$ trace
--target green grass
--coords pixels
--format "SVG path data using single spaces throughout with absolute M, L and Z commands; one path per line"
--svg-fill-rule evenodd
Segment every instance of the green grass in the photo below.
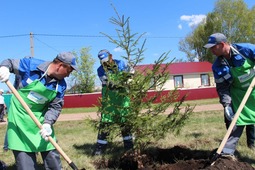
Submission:
M 185 101 L 184 103 L 192 105 L 203 105 L 214 104 L 218 104 L 219 103 L 219 99 L 218 98 L 215 98 L 211 99 L 207 99 L 195 100 Z
M 61 114 L 65 114 L 80 113 L 95 112 L 99 111 L 98 110 L 98 108 L 96 107 L 90 107 L 86 108 L 84 107 L 82 108 L 66 108 L 62 109 L 62 110 Z
M 61 113 L 64 114 L 81 113 L 93 112 L 97 112 L 98 110 L 98 108 L 96 107 L 89 107 L 87 108 L 84 107 L 80 108 L 64 108 Z M 199 100 L 195 100 L 185 101 L 184 103 L 185 105 L 188 104 L 192 106 L 196 105 L 200 105 L 215 104 L 219 103 L 219 99 L 218 98 L 214 98 L 212 99 L 207 99 Z
M 209 112 L 201 112 L 193 113 L 179 135 L 175 136 L 169 133 L 166 138 L 158 141 L 154 146 L 159 146 L 165 148 L 169 148 L 178 145 L 184 145 L 188 147 L 193 150 L 204 150 L 211 151 L 218 147 L 224 136 L 226 132 L 223 120 L 223 113 L 220 111 L 213 111 Z M 79 169 L 85 168 L 88 170 L 95 170 L 94 166 L 92 162 L 100 158 L 91 156 L 95 142 L 96 142 L 97 132 L 91 127 L 89 125 L 87 121 L 83 120 L 84 121 L 75 121 L 57 122 L 54 127 L 58 138 L 58 144 Z M 255 152 L 247 148 L 246 143 L 246 137 L 247 136 L 243 135 L 240 140 L 237 149 L 237 155 L 240 160 L 249 163 L 255 167 Z M 8 164 L 13 166 L 14 162 L 14 159 L 11 151 L 6 152 L 0 151 L 0 159 Z M 114 149 L 112 154 L 117 155 L 121 155 L 122 142 L 116 141 L 118 149 Z M 2 148 L 6 126 L 1 125 L 0 132 L 1 137 L 2 135 L 2 140 L 0 140 L 0 145 Z M 64 159 L 62 162 L 64 169 L 71 169 Z M 41 162 L 41 158 L 38 156 L 38 162 Z M 245 131 L 242 133 L 245 134 Z

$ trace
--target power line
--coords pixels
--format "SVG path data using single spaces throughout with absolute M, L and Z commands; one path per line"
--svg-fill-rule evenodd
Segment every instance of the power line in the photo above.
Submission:
M 0 36 L 0 38 L 4 38 L 17 37 L 25 36 L 29 36 L 31 34 L 20 34 L 18 35 L 8 35 Z
M 60 50 L 58 50 L 52 46 L 44 42 L 37 37 L 41 36 L 56 37 L 67 37 L 82 38 L 86 37 L 87 38 L 105 38 L 108 36 L 102 35 L 84 35 L 66 34 L 37 34 L 32 33 L 28 34 L 24 34 L 8 35 L 4 35 L 0 36 L 0 39 L 7 38 L 12 38 L 16 37 L 29 36 L 30 38 L 30 48 L 31 56 L 35 55 L 34 54 L 34 50 L 33 39 L 34 38 L 39 42 L 43 44 L 49 48 L 53 50 L 58 52 Z M 148 36 L 144 35 L 140 38 L 158 39 L 180 39 L 184 37 L 180 37 L 162 36 Z M 119 37 L 117 36 L 110 36 L 113 37 Z
M 41 36 L 58 37 L 76 37 L 80 38 L 84 37 L 91 38 L 104 38 L 107 36 L 101 35 L 83 35 L 67 34 L 42 34 L 38 33 L 40 34 L 32 34 L 35 36 Z M 183 37 L 167 36 L 143 36 L 143 38 L 147 38 L 160 39 L 176 39 L 185 38 Z M 0 36 L 0 38 L 6 38 L 17 37 L 26 36 L 30 36 L 30 34 L 19 34 L 17 35 L 4 35 Z M 116 36 L 110 36 L 113 37 L 118 37 Z
M 44 36 L 59 37 L 90 37 L 92 38 L 97 37 L 95 38 L 101 37 L 105 37 L 107 36 L 95 35 L 80 35 L 64 34 L 34 34 L 33 32 L 33 36 Z M 4 35 L 0 36 L 0 38 L 6 38 L 15 37 L 26 36 L 30 36 L 30 34 L 20 34 L 18 35 Z
M 40 40 L 36 37 L 34 37 L 35 39 L 43 44 L 48 47 L 54 50 L 55 51 L 59 52 L 60 51 L 55 48 Z
M 43 36 L 53 36 L 57 37 L 55 36 L 60 37 L 92 37 L 90 38 L 98 37 L 96 38 L 101 37 L 105 37 L 107 36 L 93 35 L 65 35 L 61 34 L 63 35 L 59 34 L 34 34 L 32 35 Z

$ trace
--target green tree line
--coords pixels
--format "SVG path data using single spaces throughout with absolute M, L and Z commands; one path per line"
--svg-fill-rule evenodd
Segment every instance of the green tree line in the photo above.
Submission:
M 201 61 L 205 61 L 214 62 L 214 56 L 210 52 L 202 47 L 207 43 L 208 37 L 212 34 L 216 32 L 220 32 L 226 35 L 230 43 L 237 42 L 246 42 L 255 43 L 255 36 L 254 34 L 255 30 L 255 26 L 254 22 L 255 18 L 255 5 L 250 10 L 246 3 L 242 0 L 219 0 L 215 2 L 215 6 L 212 12 L 208 13 L 206 19 L 199 25 L 195 28 L 183 39 L 179 43 L 179 50 L 185 53 L 188 61 L 194 61 L 196 60 Z

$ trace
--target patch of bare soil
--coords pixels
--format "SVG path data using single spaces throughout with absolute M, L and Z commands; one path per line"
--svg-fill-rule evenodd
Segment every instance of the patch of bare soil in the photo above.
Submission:
M 198 169 L 205 170 L 255 170 L 251 165 L 245 162 L 234 160 L 227 158 L 218 158 L 213 166 L 210 164 L 209 159 L 211 153 L 208 151 L 191 150 L 183 146 L 176 146 L 169 149 L 164 149 L 158 148 L 150 149 L 146 151 L 140 156 L 135 155 L 132 153 L 125 153 L 122 157 L 118 159 L 114 158 L 113 160 L 102 160 L 96 163 L 95 164 L 98 169 L 112 169 L 135 170 L 200 170 Z

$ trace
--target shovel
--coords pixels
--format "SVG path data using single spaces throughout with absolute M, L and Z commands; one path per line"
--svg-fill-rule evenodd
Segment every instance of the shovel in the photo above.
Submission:
M 250 95 L 250 94 L 254 87 L 255 83 L 255 77 L 254 77 L 245 94 L 241 102 L 241 103 L 238 108 L 232 121 L 231 122 L 231 123 L 219 147 L 214 155 L 210 161 L 210 164 L 213 165 L 214 165 L 214 164 L 219 157 L 229 137 L 231 133 L 242 110 Z
M 35 116 L 31 110 L 25 102 L 21 97 L 20 95 L 14 87 L 10 82 L 11 81 L 7 80 L 6 83 L 9 88 L 13 93 L 15 96 L 19 101 L 24 108 L 35 123 L 39 128 L 40 129 L 42 129 L 42 125 Z M 78 170 L 78 168 L 76 166 L 64 152 L 51 136 L 49 136 L 48 139 L 51 143 L 67 162 L 72 169 L 74 170 Z

